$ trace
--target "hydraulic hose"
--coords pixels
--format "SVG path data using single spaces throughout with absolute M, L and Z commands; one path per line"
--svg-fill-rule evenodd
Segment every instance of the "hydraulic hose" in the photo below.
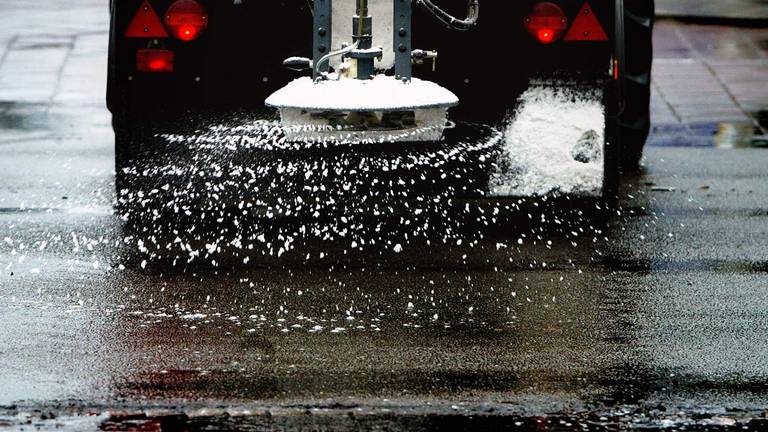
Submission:
M 327 62 L 334 57 L 343 55 L 348 53 L 358 48 L 360 42 L 356 42 L 349 46 L 342 48 L 339 50 L 331 52 L 322 57 L 318 60 L 317 65 L 313 65 L 315 73 L 316 75 L 320 69 L 320 66 Z
M 430 14 L 443 23 L 449 28 L 460 31 L 467 31 L 473 28 L 477 23 L 479 16 L 479 0 L 469 0 L 468 7 L 467 17 L 461 20 L 451 15 L 440 8 L 430 0 L 413 0 L 413 2 L 418 4 L 425 8 Z M 313 0 L 307 0 L 310 11 L 314 16 Z
M 451 15 L 436 5 L 430 0 L 412 0 L 426 9 L 429 13 L 448 27 L 454 30 L 463 31 L 467 31 L 473 28 L 477 23 L 479 16 L 479 0 L 469 0 L 467 16 L 465 19 L 459 19 Z

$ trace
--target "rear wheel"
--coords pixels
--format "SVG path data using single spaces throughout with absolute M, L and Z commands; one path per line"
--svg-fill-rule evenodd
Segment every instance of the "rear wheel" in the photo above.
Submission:
M 115 138 L 115 185 L 118 201 L 131 188 L 132 180 L 135 176 L 130 172 L 135 171 L 142 157 L 142 148 L 145 141 L 146 133 L 141 121 L 130 115 L 123 113 L 115 113 L 112 118 L 112 122 Z
M 654 0 L 625 0 L 625 41 L 626 51 L 625 68 L 626 74 L 625 99 L 626 103 L 624 111 L 619 120 L 618 126 L 622 144 L 622 149 L 619 163 L 626 169 L 634 169 L 638 167 L 651 126 L 650 117 L 651 74 L 653 55 L 652 37 L 655 7 Z
M 113 114 L 112 119 L 112 123 L 115 140 L 115 186 L 118 202 L 122 191 L 126 186 L 126 175 L 124 171 L 128 167 L 128 162 L 131 158 L 130 154 L 131 144 L 133 141 L 130 127 L 125 116 L 117 114 Z
M 602 193 L 602 208 L 608 210 L 615 207 L 618 201 L 618 196 L 620 184 L 620 179 L 622 147 L 620 130 L 618 121 L 614 118 L 606 116 L 606 120 L 604 144 L 604 169 Z

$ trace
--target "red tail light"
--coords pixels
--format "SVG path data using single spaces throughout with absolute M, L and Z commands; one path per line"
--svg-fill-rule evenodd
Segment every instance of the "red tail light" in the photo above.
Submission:
M 145 72 L 162 73 L 173 72 L 174 68 L 174 61 L 175 57 L 174 52 L 166 50 L 154 49 L 146 49 L 137 51 L 137 70 L 141 72 Z
M 205 9 L 197 0 L 178 0 L 171 5 L 166 12 L 165 21 L 166 26 L 173 36 L 183 41 L 191 41 L 196 39 L 206 30 L 208 23 L 208 17 Z
M 529 33 L 537 39 L 540 43 L 545 44 L 553 43 L 561 38 L 567 27 L 568 20 L 563 10 L 556 4 L 549 2 L 540 2 L 535 5 L 532 11 L 524 20 L 524 24 Z

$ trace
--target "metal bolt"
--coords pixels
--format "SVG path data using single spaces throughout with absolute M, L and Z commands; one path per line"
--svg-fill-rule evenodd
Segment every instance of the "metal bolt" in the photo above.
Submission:
M 326 51 L 327 48 L 324 45 L 322 45 L 318 47 L 318 51 L 321 53 L 327 52 Z
M 400 28 L 399 31 L 399 36 L 404 37 L 407 35 L 407 32 L 405 28 Z
M 318 33 L 321 36 L 326 36 L 327 32 L 325 28 L 319 28 Z
M 403 53 L 407 51 L 407 47 L 403 44 L 400 44 L 398 47 L 399 52 Z

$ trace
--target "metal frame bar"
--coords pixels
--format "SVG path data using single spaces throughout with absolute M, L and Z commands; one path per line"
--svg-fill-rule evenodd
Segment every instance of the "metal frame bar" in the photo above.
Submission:
M 317 79 L 319 74 L 329 71 L 329 62 L 318 66 L 320 59 L 331 51 L 332 35 L 332 4 L 333 0 L 314 0 L 313 53 L 313 79 Z
M 394 0 L 393 39 L 395 58 L 395 78 L 403 80 L 410 81 L 412 77 L 412 40 L 411 36 L 412 32 L 412 0 Z

